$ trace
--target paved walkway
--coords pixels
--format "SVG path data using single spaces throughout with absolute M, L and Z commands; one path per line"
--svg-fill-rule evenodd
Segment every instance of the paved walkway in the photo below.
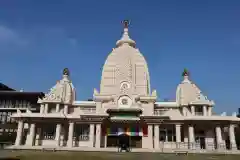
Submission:
M 94 151 L 111 152 L 117 152 L 117 148 L 102 148 L 84 147 L 71 147 L 73 148 L 67 147 L 61 147 L 51 146 L 47 147 L 37 146 L 27 146 L 23 145 L 25 146 L 10 146 L 4 149 L 11 150 L 16 150 L 14 149 L 21 150 L 41 150 L 45 149 L 59 151 Z M 157 149 L 159 150 L 153 149 L 147 149 L 139 148 L 135 148 L 130 151 L 132 152 L 150 152 L 169 153 L 173 153 L 177 151 L 188 151 L 188 153 L 193 153 L 218 154 L 240 154 L 240 150 L 202 150 L 196 150 L 178 149 Z

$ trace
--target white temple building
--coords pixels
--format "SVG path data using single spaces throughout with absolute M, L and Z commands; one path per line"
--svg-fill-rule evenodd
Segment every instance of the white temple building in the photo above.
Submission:
M 19 111 L 11 116 L 18 122 L 17 136 L 15 143 L 11 148 L 18 149 L 25 149 L 53 147 L 60 150 L 77 150 L 83 148 L 102 150 L 107 149 L 116 148 L 120 139 L 123 134 L 128 136 L 128 143 L 134 149 L 141 148 L 156 151 L 179 149 L 193 150 L 237 150 L 235 128 L 239 123 L 240 119 L 234 114 L 231 116 L 213 114 L 214 102 L 210 100 L 202 93 L 200 89 L 189 77 L 189 72 L 185 69 L 182 75 L 183 79 L 176 89 L 176 101 L 157 101 L 157 90 L 151 90 L 150 81 L 150 76 L 147 63 L 144 57 L 136 46 L 136 42 L 129 37 L 127 20 L 124 23 L 124 31 L 121 39 L 117 41 L 116 46 L 108 56 L 103 67 L 100 85 L 100 90 L 94 89 L 92 101 L 77 101 L 74 86 L 70 78 L 70 72 L 66 67 L 63 72 L 62 79 L 47 93 L 43 99 L 39 99 L 40 109 L 38 113 L 29 110 L 25 113 Z

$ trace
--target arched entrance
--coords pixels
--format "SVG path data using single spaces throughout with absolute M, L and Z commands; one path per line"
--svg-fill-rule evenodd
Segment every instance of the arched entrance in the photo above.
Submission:
M 129 147 L 130 145 L 130 136 L 126 134 L 122 134 L 118 136 L 118 139 L 119 143 L 118 141 L 119 146 L 125 146 Z
M 131 143 L 130 138 L 132 138 L 128 135 L 126 134 L 122 134 L 118 136 L 118 146 L 120 151 L 124 150 L 128 152 L 130 151 L 130 145 L 131 147 L 130 141 Z

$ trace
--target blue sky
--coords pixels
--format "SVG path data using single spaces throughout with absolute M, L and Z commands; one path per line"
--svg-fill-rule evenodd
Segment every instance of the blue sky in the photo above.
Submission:
M 215 112 L 227 111 L 229 113 L 236 111 L 239 106 L 240 71 L 240 22 L 239 18 L 240 12 L 240 0 L 234 0 L 229 1 L 223 0 L 175 0 L 161 1 L 151 0 L 147 1 L 143 0 L 134 1 L 124 0 L 119 1 L 111 0 L 100 1 L 96 0 L 43 0 L 39 1 L 25 0 L 20 1 L 14 0 L 10 1 L 4 0 L 0 2 L 0 36 L 1 74 L 0 81 L 18 90 L 22 88 L 26 91 L 48 91 L 61 77 L 62 69 L 67 66 L 70 70 L 72 80 L 77 90 L 77 100 L 85 100 L 92 97 L 93 88 L 99 88 L 102 67 L 107 56 L 115 46 L 115 42 L 121 37 L 122 30 L 121 19 L 131 19 L 130 35 L 137 43 L 138 47 L 147 60 L 150 71 L 152 89 L 157 89 L 160 99 L 175 97 L 176 88 L 182 79 L 181 73 L 185 67 L 191 71 L 191 78 L 209 98 L 216 102 Z

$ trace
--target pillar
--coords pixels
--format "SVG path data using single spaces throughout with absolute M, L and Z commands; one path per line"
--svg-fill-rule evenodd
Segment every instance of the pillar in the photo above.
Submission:
M 37 128 L 36 131 L 35 145 L 35 146 L 39 146 L 40 145 L 41 137 L 42 129 L 41 128 Z
M 67 146 L 69 147 L 73 147 L 73 140 L 74 126 L 74 122 L 70 122 L 69 124 L 68 137 Z
M 65 115 L 68 114 L 68 105 L 64 105 L 64 113 Z
M 215 130 L 216 134 L 216 140 L 217 144 L 216 142 L 217 146 L 217 149 L 221 149 L 222 148 L 223 150 L 223 144 L 222 133 L 221 128 L 218 124 L 218 127 L 217 125 Z
M 157 125 L 154 125 L 154 147 L 155 149 L 159 149 L 159 125 L 155 124 Z
M 40 109 L 40 113 L 43 114 L 44 112 L 44 104 L 41 104 Z
M 188 140 L 189 142 L 188 137 L 188 128 L 185 128 L 184 126 L 184 141 L 185 145 L 188 144 Z
M 191 106 L 191 111 L 192 115 L 195 115 L 195 106 Z
M 208 116 L 207 110 L 207 106 L 204 105 L 203 108 L 203 116 Z
M 61 124 L 57 124 L 56 127 L 56 132 L 55 137 L 56 145 L 59 146 L 60 146 L 60 142 L 61 138 L 60 135 L 61 137 L 61 126 L 62 128 Z
M 19 120 L 18 125 L 17 134 L 15 142 L 16 147 L 17 146 L 21 145 L 22 138 L 23 132 L 23 123 L 24 125 L 23 120 Z
M 94 124 L 90 124 L 90 132 L 89 135 L 90 133 L 89 137 L 90 145 L 92 148 L 94 145 Z
M 188 116 L 188 112 L 189 112 L 187 107 L 185 106 L 182 107 L 183 115 L 184 116 Z
M 35 136 L 35 125 L 33 122 L 30 126 L 29 131 L 29 135 L 27 137 L 26 141 L 26 145 L 28 145 L 33 146 L 35 141 L 34 142 Z
M 101 136 L 101 124 L 96 124 L 96 135 L 95 146 L 96 148 L 100 148 Z
M 193 125 L 189 125 L 188 129 L 188 133 L 189 137 L 188 136 L 189 144 L 189 148 L 191 149 L 195 148 L 195 144 L 194 141 L 195 143 L 194 129 Z
M 236 150 L 237 148 L 236 144 L 235 131 L 234 132 L 235 127 L 234 124 L 230 124 L 229 128 L 229 132 L 230 146 L 232 150 Z
M 180 124 L 176 124 L 175 126 L 176 134 L 176 142 L 177 146 L 175 147 L 180 148 L 181 138 L 181 125 Z
M 149 124 L 148 127 L 148 143 L 149 141 L 147 148 L 152 149 L 153 147 L 153 125 Z
M 45 106 L 44 113 L 47 114 L 48 112 L 48 104 L 45 104 Z
M 104 148 L 108 147 L 107 146 L 107 135 L 105 133 L 104 138 Z
M 59 113 L 60 111 L 60 104 L 56 104 L 56 113 Z
M 208 109 L 208 116 L 211 116 L 212 114 L 212 106 L 209 106 Z

